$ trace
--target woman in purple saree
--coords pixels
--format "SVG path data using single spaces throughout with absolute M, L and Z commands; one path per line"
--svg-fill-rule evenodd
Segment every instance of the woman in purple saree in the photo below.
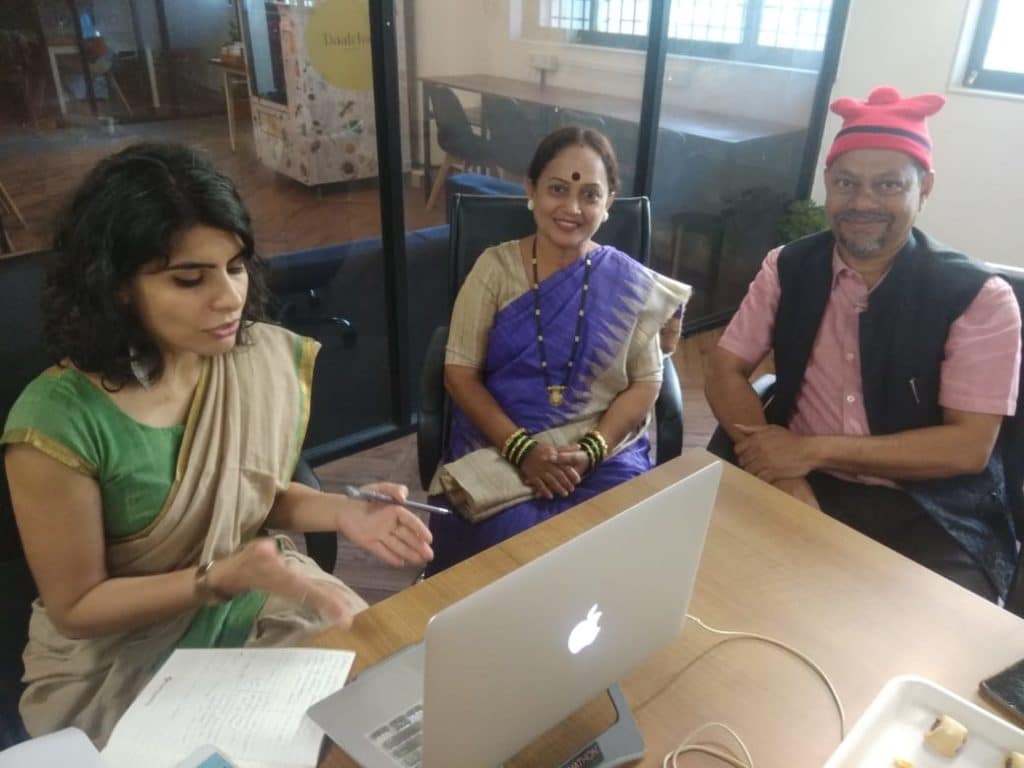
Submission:
M 446 462 L 435 476 L 430 492 L 444 495 L 460 514 L 432 517 L 435 557 L 428 572 L 437 572 L 651 468 L 646 427 L 660 387 L 663 354 L 673 351 L 689 287 L 654 273 L 624 253 L 590 240 L 606 217 L 618 185 L 617 163 L 608 141 L 596 131 L 567 126 L 543 139 L 528 170 L 527 191 L 538 234 L 489 248 L 478 259 L 457 296 L 446 355 L 445 380 L 454 405 Z

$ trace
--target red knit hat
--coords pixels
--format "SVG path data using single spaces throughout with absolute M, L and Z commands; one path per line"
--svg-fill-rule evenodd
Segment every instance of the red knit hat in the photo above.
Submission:
M 828 168 L 838 155 L 856 149 L 888 149 L 904 152 L 922 164 L 926 170 L 932 170 L 932 146 L 925 118 L 938 112 L 946 102 L 945 98 L 937 94 L 925 94 L 903 99 L 895 88 L 883 86 L 873 90 L 865 102 L 843 97 L 831 103 L 830 110 L 844 118 L 843 126 L 834 139 L 824 165 Z

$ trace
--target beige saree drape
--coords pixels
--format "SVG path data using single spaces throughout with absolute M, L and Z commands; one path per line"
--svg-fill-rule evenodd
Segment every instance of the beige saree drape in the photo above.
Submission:
M 107 564 L 110 577 L 128 577 L 171 572 L 231 554 L 258 534 L 279 492 L 286 488 L 294 469 L 308 420 L 312 371 L 318 345 L 275 326 L 256 324 L 249 331 L 252 342 L 207 362 L 193 399 L 170 494 L 158 516 L 142 533 L 107 543 Z M 194 611 L 138 631 L 87 639 L 68 639 L 57 631 L 39 600 L 34 604 L 25 656 L 27 688 L 19 706 L 28 731 L 35 736 L 74 724 L 99 743 L 105 742 L 117 720 L 192 622 Z M 269 596 L 249 633 L 249 645 L 281 645 L 322 627 L 318 616 L 292 601 Z M 298 551 L 282 536 L 287 564 L 343 590 L 356 611 L 366 606 L 357 595 Z

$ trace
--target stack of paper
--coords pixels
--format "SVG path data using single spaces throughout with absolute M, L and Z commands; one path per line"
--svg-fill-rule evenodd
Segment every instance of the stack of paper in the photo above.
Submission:
M 76 728 L 68 728 L 23 742 L 0 752 L 0 768 L 23 768 L 28 765 L 34 768 L 66 768 L 71 765 L 80 768 L 108 768 L 101 758 L 99 753 L 84 732 Z

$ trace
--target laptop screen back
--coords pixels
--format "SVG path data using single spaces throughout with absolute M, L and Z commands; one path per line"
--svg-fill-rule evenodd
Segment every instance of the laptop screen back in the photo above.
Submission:
M 717 462 L 677 482 L 438 613 L 428 625 L 425 638 L 423 765 L 427 767 L 456 765 L 497 765 L 594 697 L 679 634 L 683 626 L 722 470 Z

